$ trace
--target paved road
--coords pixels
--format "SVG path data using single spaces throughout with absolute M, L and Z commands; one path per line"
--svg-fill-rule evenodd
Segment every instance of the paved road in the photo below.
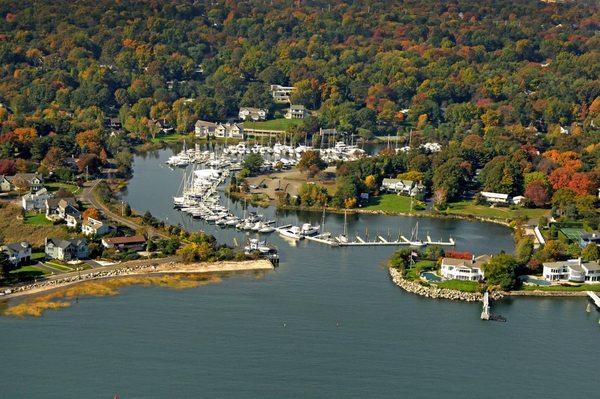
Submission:
M 146 229 L 148 233 L 148 236 L 158 236 L 164 239 L 168 239 L 169 236 L 148 226 L 144 226 L 140 224 L 136 223 L 129 219 L 115 213 L 111 210 L 103 203 L 98 200 L 93 194 L 95 187 L 102 181 L 98 179 L 93 181 L 87 182 L 79 197 L 80 200 L 91 205 L 95 208 L 101 211 L 108 218 L 134 230 L 139 230 Z

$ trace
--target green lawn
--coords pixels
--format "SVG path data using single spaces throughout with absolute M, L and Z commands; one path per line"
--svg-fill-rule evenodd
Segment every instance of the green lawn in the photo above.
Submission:
M 377 197 L 371 197 L 368 205 L 363 207 L 362 209 L 376 211 L 381 211 L 393 213 L 395 212 L 400 213 L 407 213 L 411 211 L 411 198 L 394 194 L 384 194 Z M 419 204 L 424 207 L 423 203 L 417 200 L 413 200 L 413 204 L 412 211 L 416 212 Z
M 76 195 L 76 194 L 80 194 L 81 188 L 73 184 L 71 184 L 60 182 L 51 182 L 49 183 L 45 183 L 45 187 L 51 192 L 57 191 L 62 188 Z
M 166 135 L 159 135 L 154 138 L 149 140 L 154 144 L 158 143 L 162 141 L 167 142 L 176 142 L 180 141 L 184 139 L 193 139 L 193 135 L 183 135 L 176 133 L 172 133 L 174 134 Z
M 53 225 L 53 222 L 47 219 L 44 213 L 42 213 L 28 212 L 25 216 L 24 223 L 29 225 L 44 226 Z
M 275 130 L 286 131 L 290 127 L 300 125 L 303 121 L 300 119 L 290 119 L 280 118 L 276 119 L 256 122 L 244 122 L 243 124 L 244 128 L 256 129 Z
M 545 286 L 541 286 L 523 285 L 522 290 L 527 291 L 548 291 L 569 292 L 592 291 L 600 292 L 600 284 L 580 284 L 582 285 L 566 286 L 561 285 Z
M 11 276 L 15 277 L 19 279 L 29 279 L 42 276 L 48 273 L 44 270 L 36 266 L 24 266 L 20 268 L 10 271 Z
M 450 203 L 448 209 L 444 211 L 446 214 L 467 215 L 473 216 L 507 220 L 512 220 L 522 218 L 533 219 L 545 216 L 549 211 L 546 209 L 536 209 L 520 208 L 512 209 L 508 207 L 492 207 L 485 205 L 476 205 L 471 200 L 452 203 Z
M 45 257 L 45 253 L 43 252 L 33 252 L 31 256 L 31 260 L 36 261 L 43 260 Z
M 415 263 L 414 267 L 408 269 L 407 272 L 406 277 L 413 280 L 419 279 L 422 271 L 428 271 L 436 269 L 436 264 L 434 261 L 426 260 L 422 260 Z
M 480 283 L 473 281 L 452 280 L 449 280 L 434 284 L 440 288 L 444 288 L 463 291 L 464 292 L 479 292 L 481 287 Z
M 45 264 L 52 268 L 54 268 L 65 272 L 69 272 L 74 270 L 74 268 L 69 265 L 63 264 L 58 261 L 49 261 L 45 262 Z

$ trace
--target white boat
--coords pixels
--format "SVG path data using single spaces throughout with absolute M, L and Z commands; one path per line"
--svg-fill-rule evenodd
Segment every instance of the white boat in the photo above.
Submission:
M 304 238 L 305 237 L 302 233 L 301 228 L 297 226 L 287 225 L 276 229 L 276 230 L 281 236 L 289 238 L 296 240 L 300 240 Z
M 301 231 L 302 235 L 307 236 L 313 236 L 318 234 L 320 229 L 320 226 L 316 225 L 314 226 L 309 223 L 304 223 L 301 228 Z

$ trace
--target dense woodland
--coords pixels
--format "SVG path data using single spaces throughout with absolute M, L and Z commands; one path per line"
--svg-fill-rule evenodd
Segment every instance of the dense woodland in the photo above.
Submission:
M 597 1 L 549 4 L 535 0 L 499 1 L 280 1 L 75 1 L 44 1 L 8 0 L 0 3 L 0 174 L 35 170 L 69 177 L 64 165 L 68 156 L 77 158 L 76 169 L 97 169 L 112 158 L 124 171 L 130 159 L 128 149 L 158 134 L 157 120 L 173 124 L 177 133 L 189 133 L 198 118 L 222 122 L 235 116 L 240 105 L 274 108 L 268 84 L 295 85 L 292 102 L 316 111 L 316 115 L 291 131 L 299 138 L 323 128 L 333 128 L 367 138 L 377 135 L 410 135 L 414 150 L 404 155 L 388 155 L 340 167 L 342 183 L 334 202 L 339 206 L 354 206 L 370 174 L 377 180 L 405 172 L 421 177 L 439 205 L 462 198 L 471 188 L 527 196 L 529 206 L 554 207 L 557 215 L 593 220 L 597 228 L 597 193 L 600 171 L 600 15 Z M 432 155 L 418 149 L 419 143 L 433 140 L 445 144 L 442 152 Z M 105 125 L 106 117 L 120 118 L 124 131 L 116 134 Z

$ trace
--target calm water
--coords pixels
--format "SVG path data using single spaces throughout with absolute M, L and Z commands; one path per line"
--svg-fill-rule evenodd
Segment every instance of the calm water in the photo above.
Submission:
M 393 248 L 337 249 L 304 242 L 294 247 L 273 234 L 268 239 L 280 247 L 283 262 L 277 270 L 263 275 L 248 274 L 224 279 L 222 283 L 189 290 L 131 287 L 123 289 L 120 296 L 104 298 L 83 298 L 71 308 L 47 314 L 40 319 L 0 319 L 4 366 L 0 398 L 111 398 L 117 392 L 121 398 L 268 398 L 309 397 L 342 398 L 355 397 L 392 398 L 537 397 L 541 398 L 594 397 L 598 386 L 592 370 L 600 357 L 598 313 L 586 314 L 584 300 L 518 299 L 495 304 L 494 311 L 508 317 L 509 323 L 488 323 L 479 321 L 479 305 L 429 300 L 407 294 L 391 283 L 382 264 Z M 178 189 L 181 172 L 161 167 L 166 152 L 157 157 L 136 158 L 136 173 L 125 199 L 135 207 L 191 228 L 211 228 L 184 218 L 170 208 L 170 196 Z M 459 250 L 472 249 L 476 252 L 512 250 L 510 230 L 487 224 L 420 219 L 421 232 L 437 237 L 455 237 Z M 349 231 L 400 231 L 409 233 L 415 219 L 362 216 L 349 220 Z M 271 209 L 262 212 L 281 221 L 319 221 L 320 214 L 275 215 Z M 228 242 L 245 240 L 245 234 L 216 230 L 216 236 Z M 341 231 L 344 217 L 331 216 L 326 221 L 328 231 Z

